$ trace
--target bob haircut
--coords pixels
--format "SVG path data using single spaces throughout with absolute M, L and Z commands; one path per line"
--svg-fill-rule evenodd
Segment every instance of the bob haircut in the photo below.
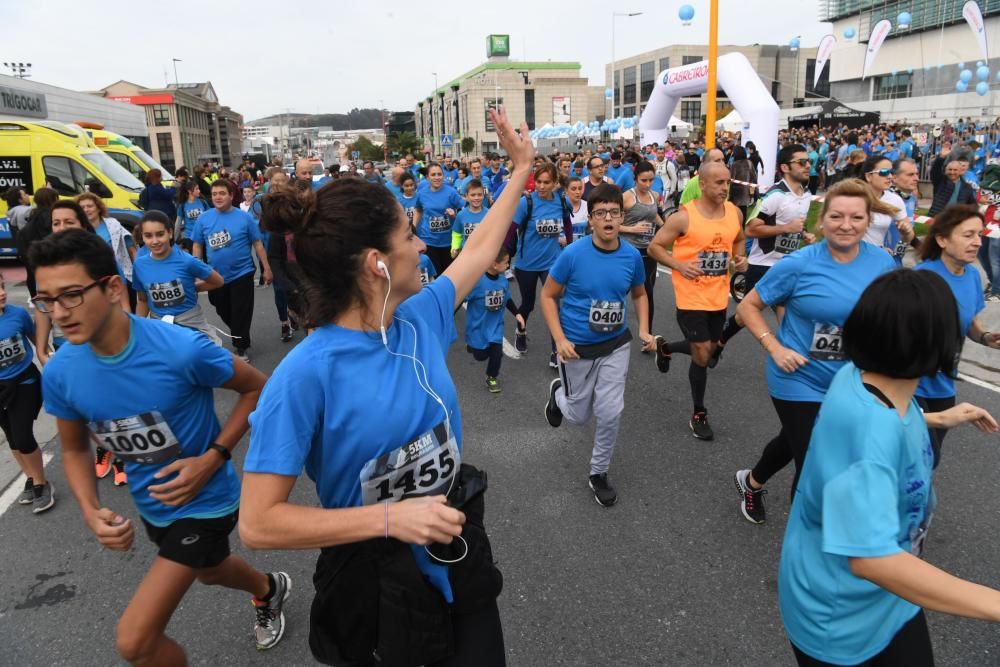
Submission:
M 107 207 L 101 198 L 92 192 L 83 192 L 74 199 L 79 204 L 83 201 L 89 201 L 93 203 L 98 211 L 98 215 L 102 218 L 108 217 L 108 211 Z
M 948 206 L 934 218 L 933 222 L 922 242 L 918 250 L 918 257 L 923 260 L 934 260 L 941 257 L 943 250 L 938 242 L 938 238 L 948 238 L 959 225 L 971 218 L 976 218 L 982 222 L 986 221 L 977 204 L 954 204 Z
M 843 334 L 844 353 L 859 369 L 882 374 L 897 379 L 913 379 L 943 373 L 951 377 L 955 375 L 963 337 L 959 325 L 957 304 L 950 288 L 943 278 L 932 271 L 920 271 L 903 268 L 880 276 L 863 292 L 844 325 Z

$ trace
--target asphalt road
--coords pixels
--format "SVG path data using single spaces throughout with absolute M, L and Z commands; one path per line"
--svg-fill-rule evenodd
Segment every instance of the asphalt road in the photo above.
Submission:
M 685 359 L 676 358 L 670 374 L 659 375 L 650 357 L 633 348 L 623 424 L 610 475 L 621 499 L 610 510 L 598 506 L 586 486 L 593 428 L 548 427 L 542 409 L 552 372 L 547 366 L 548 342 L 540 312 L 530 320 L 531 349 L 523 359 L 504 359 L 501 395 L 486 392 L 483 367 L 456 343 L 448 360 L 463 405 L 465 459 L 488 470 L 487 523 L 506 583 L 500 602 L 509 665 L 792 665 L 793 661 L 777 609 L 777 564 L 789 503 L 790 470 L 771 480 L 767 524 L 754 526 L 742 519 L 732 478 L 736 469 L 751 466 L 778 426 L 764 383 L 762 351 L 745 333 L 732 342 L 718 368 L 709 374 L 707 401 L 717 439 L 707 443 L 692 439 L 687 424 L 691 407 Z M 116 621 L 154 556 L 154 548 L 141 532 L 130 554 L 103 552 L 83 525 L 62 473 L 57 445 L 52 444 L 50 474 L 57 487 L 59 504 L 39 517 L 16 504 L 0 515 L 0 664 L 119 665 L 113 642 Z M 184 600 L 167 631 L 186 647 L 192 665 L 313 665 L 306 641 L 314 552 L 247 552 L 233 535 L 233 549 L 264 570 L 287 570 L 295 583 L 286 611 L 288 630 L 282 643 L 267 654 L 256 653 L 251 636 L 253 612 L 244 593 L 195 585 Z M 1000 555 L 994 541 L 1000 504 L 995 482 L 1000 462 L 1000 440 L 965 427 L 950 434 L 936 481 L 940 502 L 927 548 L 927 559 L 958 576 L 1000 587 Z M 930 613 L 931 632 L 939 665 L 1000 665 L 1000 626 Z M 270 290 L 258 290 L 251 355 L 257 367 L 269 373 L 291 346 L 280 343 Z M 677 338 L 668 276 L 657 283 L 656 333 Z M 106 505 L 137 519 L 127 489 L 115 489 L 108 478 L 99 484 Z M 997 393 L 963 381 L 959 397 L 1000 412 Z M 293 501 L 315 503 L 312 485 L 306 477 L 294 490 Z M 234 401 L 231 393 L 217 392 L 217 411 L 225 415 Z

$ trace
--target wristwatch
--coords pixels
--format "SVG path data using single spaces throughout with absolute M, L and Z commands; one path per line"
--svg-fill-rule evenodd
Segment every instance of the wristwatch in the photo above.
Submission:
M 219 453 L 223 457 L 224 461 L 230 461 L 232 456 L 231 451 L 227 448 L 217 443 L 213 443 L 208 446 L 208 450 L 213 450 Z
M 987 336 L 991 336 L 991 332 L 987 331 L 984 331 L 981 335 L 979 341 L 980 345 L 988 346 L 987 340 Z

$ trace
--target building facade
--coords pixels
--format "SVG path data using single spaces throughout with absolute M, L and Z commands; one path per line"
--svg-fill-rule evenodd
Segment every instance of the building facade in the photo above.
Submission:
M 417 104 L 414 117 L 416 135 L 424 139 L 425 149 L 437 154 L 459 155 L 461 138 L 470 137 L 474 139 L 477 153 L 498 150 L 498 144 L 495 130 L 488 117 L 488 109 L 500 104 L 504 106 L 512 123 L 518 127 L 523 120 L 532 129 L 549 124 L 557 125 L 566 122 L 587 121 L 602 113 L 603 91 L 600 87 L 592 87 L 580 73 L 581 65 L 575 62 L 516 62 L 501 58 L 494 58 L 442 85 Z M 442 146 L 442 135 L 451 135 L 453 146 Z
M 192 167 L 198 163 L 216 162 L 224 166 L 236 166 L 242 163 L 242 115 L 225 106 L 220 105 L 211 82 L 174 84 L 161 88 L 146 88 L 127 81 L 119 81 L 93 94 L 139 106 L 144 109 L 149 135 L 151 152 L 154 158 L 172 172 L 181 166 Z
M 837 42 L 829 59 L 831 96 L 858 109 L 880 112 L 883 120 L 931 123 L 960 118 L 993 119 L 997 114 L 996 73 L 1000 67 L 1000 58 L 985 60 L 976 39 L 962 16 L 963 1 L 915 0 L 888 2 L 869 0 L 825 0 L 821 6 L 821 20 L 831 21 Z M 867 78 L 862 78 L 865 57 L 872 28 L 883 18 L 894 24 L 873 63 Z M 991 71 L 990 88 L 986 96 L 979 96 L 975 90 L 978 79 L 973 78 L 966 92 L 957 92 L 956 86 L 961 70 L 966 68 L 976 73 L 978 61 L 982 61 Z M 1000 0 L 981 0 L 979 4 L 983 14 L 987 44 L 1000 44 Z M 912 15 L 912 24 L 902 30 L 896 24 L 899 13 L 905 11 Z M 852 30 L 854 34 L 850 39 L 844 35 Z
M 743 46 L 719 45 L 718 50 L 719 56 L 736 51 L 745 55 L 772 96 L 780 107 L 803 107 L 825 99 L 829 96 L 829 73 L 825 71 L 817 86 L 813 86 L 816 48 L 792 50 L 788 45 L 759 45 Z M 612 117 L 632 117 L 641 115 L 653 90 L 657 75 L 668 69 L 694 63 L 707 59 L 708 45 L 676 45 L 622 58 L 613 63 L 613 85 L 608 85 L 614 92 L 614 101 L 604 100 L 605 107 Z M 674 116 L 700 127 L 707 107 L 707 94 L 682 98 Z M 721 111 L 731 105 L 723 89 L 717 92 L 717 109 Z M 605 81 L 612 82 L 612 62 L 605 65 Z

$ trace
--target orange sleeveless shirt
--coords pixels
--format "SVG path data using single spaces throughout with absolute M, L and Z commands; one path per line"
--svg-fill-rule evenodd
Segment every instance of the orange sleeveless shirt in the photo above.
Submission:
M 739 213 L 735 205 L 727 201 L 724 205 L 725 212 L 722 218 L 712 219 L 702 216 L 693 201 L 684 206 L 689 222 L 687 232 L 675 240 L 673 246 L 673 257 L 679 261 L 699 263 L 704 274 L 692 280 L 684 277 L 676 270 L 672 271 L 672 281 L 675 292 L 676 308 L 682 310 L 718 311 L 727 309 L 729 297 L 729 267 L 733 245 L 740 231 Z

